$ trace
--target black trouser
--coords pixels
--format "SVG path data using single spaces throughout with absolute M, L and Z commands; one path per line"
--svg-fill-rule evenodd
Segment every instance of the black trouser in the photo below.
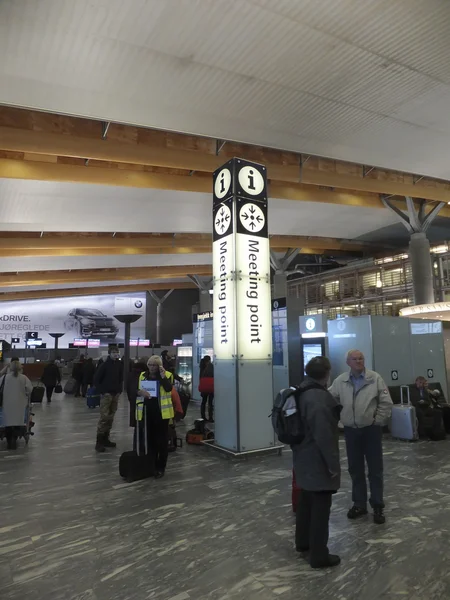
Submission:
M 82 381 L 78 379 L 75 379 L 76 383 L 74 396 L 77 397 L 81 396 L 80 395 L 81 388 L 82 384 Z
M 168 448 L 168 433 L 169 419 L 162 419 L 159 403 L 152 399 L 146 406 L 147 443 L 148 453 L 154 456 L 156 472 L 164 472 L 166 468 L 169 453 Z M 143 423 L 137 424 L 140 428 L 140 453 L 144 453 L 144 440 Z M 136 429 L 135 434 L 134 446 L 136 449 Z
M 382 426 L 372 425 L 361 428 L 344 427 L 347 451 L 349 472 L 352 480 L 352 497 L 354 505 L 363 509 L 367 509 L 367 487 L 365 471 L 365 461 L 367 462 L 368 470 L 368 476 L 371 496 L 370 503 L 373 508 L 377 507 L 384 508 L 383 493 L 383 464 L 382 441 Z
M 12 426 L 9 426 L 5 427 L 5 435 L 7 442 L 9 448 L 14 442 L 14 444 L 16 443 L 20 433 L 20 427 Z
M 326 561 L 329 554 L 328 546 L 329 530 L 329 520 L 332 501 L 332 491 L 326 491 L 319 492 L 304 490 L 302 489 L 299 495 L 296 516 L 296 530 L 295 539 L 297 551 L 309 551 L 311 565 L 317 565 Z
M 46 390 L 46 397 L 48 402 L 51 402 L 52 396 L 55 386 L 53 385 L 47 385 L 45 386 Z
M 201 418 L 205 420 L 206 420 L 206 407 L 208 404 L 208 412 L 209 420 L 213 420 L 213 408 L 214 394 L 201 394 L 202 399 L 201 410 Z

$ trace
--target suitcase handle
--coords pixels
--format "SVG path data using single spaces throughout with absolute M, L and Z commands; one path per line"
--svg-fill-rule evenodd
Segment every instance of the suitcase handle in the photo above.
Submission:
M 400 386 L 400 400 L 401 404 L 411 405 L 410 396 L 410 389 L 408 385 L 404 385 Z M 403 393 L 405 389 L 407 393 L 406 392 L 407 400 L 405 404 L 404 400 L 404 395 Z
M 142 422 L 143 420 L 144 440 L 144 455 L 148 455 L 147 440 L 147 433 L 146 410 L 146 406 L 143 398 L 141 401 L 137 400 L 137 404 L 142 404 L 143 410 L 143 417 Z M 136 451 L 138 456 L 140 456 L 140 451 L 141 445 L 140 441 L 141 429 L 140 422 L 136 422 Z

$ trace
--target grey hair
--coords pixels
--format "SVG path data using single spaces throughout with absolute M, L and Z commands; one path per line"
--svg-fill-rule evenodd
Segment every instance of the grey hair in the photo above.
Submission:
M 364 354 L 358 349 L 352 349 L 347 352 L 346 357 L 347 361 L 351 356 L 352 354 L 357 352 L 362 354 L 364 358 Z

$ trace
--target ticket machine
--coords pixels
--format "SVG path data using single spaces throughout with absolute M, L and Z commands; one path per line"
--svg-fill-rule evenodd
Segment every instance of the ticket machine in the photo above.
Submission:
M 314 315 L 300 316 L 299 321 L 301 345 L 301 350 L 302 372 L 304 376 L 305 367 L 311 358 L 318 356 L 329 356 L 328 339 L 328 329 L 327 316 L 320 314 Z

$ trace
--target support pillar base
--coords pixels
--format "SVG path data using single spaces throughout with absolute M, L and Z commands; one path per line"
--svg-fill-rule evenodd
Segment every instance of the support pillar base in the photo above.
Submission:
M 203 443 L 205 447 L 216 451 L 226 457 L 233 459 L 246 459 L 254 457 L 279 454 L 277 455 L 282 456 L 282 452 L 285 447 L 284 445 L 277 445 L 266 448 L 259 449 L 247 451 L 237 452 L 227 449 L 215 443 L 215 440 L 205 440 Z

